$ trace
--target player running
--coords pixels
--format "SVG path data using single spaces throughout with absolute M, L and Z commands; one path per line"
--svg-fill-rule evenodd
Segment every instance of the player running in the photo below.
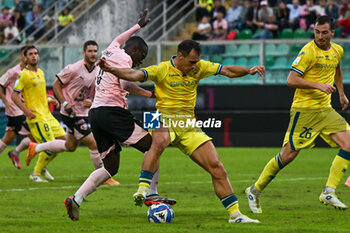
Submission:
M 249 74 L 256 74 L 263 75 L 265 69 L 264 66 L 247 67 L 237 66 L 222 66 L 221 64 L 208 62 L 200 59 L 201 53 L 201 49 L 200 44 L 192 40 L 185 40 L 179 44 L 177 55 L 171 58 L 170 61 L 165 62 L 139 70 L 127 69 L 121 69 L 101 59 L 97 62 L 104 71 L 112 73 L 120 78 L 132 81 L 145 81 L 150 80 L 155 82 L 156 108 L 160 113 L 163 120 L 177 122 L 191 120 L 195 119 L 194 112 L 198 84 L 201 79 L 214 75 L 220 74 L 232 78 L 240 77 Z M 199 127 L 193 126 L 181 127 L 179 123 L 170 125 L 166 129 L 162 124 L 160 129 L 154 129 L 152 132 L 152 144 L 150 149 L 144 159 L 141 174 L 139 181 L 139 189 L 134 195 L 134 200 L 137 205 L 142 205 L 154 174 L 158 169 L 160 161 L 160 157 L 165 148 L 172 143 L 192 159 L 196 163 L 211 174 L 215 192 L 230 215 L 229 222 L 254 223 L 259 223 L 258 220 L 251 219 L 240 212 L 236 195 L 234 193 L 225 169 L 218 156 L 210 137 L 205 134 Z
M 27 61 L 27 65 L 18 76 L 17 80 L 14 87 L 14 91 L 11 96 L 13 101 L 23 112 L 25 114 L 30 131 L 36 142 L 44 142 L 53 140 L 57 138 L 65 140 L 65 132 L 59 123 L 50 112 L 48 104 L 51 103 L 57 106 L 59 105 L 58 101 L 51 95 L 49 101 L 46 90 L 46 83 L 43 71 L 37 67 L 40 58 L 38 49 L 33 45 L 28 47 L 23 51 Z M 49 181 L 54 179 L 46 168 L 49 162 L 55 158 L 56 154 L 47 152 L 41 152 L 33 172 L 29 178 L 35 182 L 48 182 L 40 176 L 44 175 Z M 23 103 L 20 95 L 22 94 L 25 103 Z
M 326 186 L 319 196 L 320 203 L 329 204 L 339 209 L 345 209 L 349 208 L 336 197 L 335 190 L 348 166 L 350 158 L 350 127 L 343 117 L 338 114 L 331 106 L 331 94 L 337 90 L 333 85 L 335 83 L 338 89 L 340 102 L 344 111 L 348 106 L 349 102 L 344 92 L 340 62 L 343 55 L 343 47 L 330 41 L 334 33 L 334 18 L 327 16 L 321 16 L 316 19 L 314 33 L 315 39 L 304 46 L 297 57 L 294 61 L 287 81 L 287 85 L 296 88 L 290 113 L 290 121 L 289 126 L 284 138 L 282 150 L 268 162 L 257 181 L 251 186 L 246 189 L 250 209 L 255 213 L 262 213 L 260 202 L 260 196 L 262 192 L 277 174 L 283 168 L 295 159 L 301 149 L 310 148 L 314 147 L 314 142 L 317 136 L 321 136 L 330 146 L 341 148 L 332 163 L 328 179 Z
M 153 97 L 152 92 L 143 89 L 132 83 L 122 81 L 116 76 L 112 74 L 103 72 L 103 70 L 99 70 L 96 80 L 95 97 L 89 115 L 91 125 L 91 129 L 97 144 L 98 150 L 101 155 L 104 166 L 92 172 L 86 180 L 73 196 L 66 198 L 64 202 L 69 216 L 74 221 L 79 220 L 80 205 L 85 197 L 95 191 L 103 182 L 117 173 L 119 168 L 120 154 L 121 148 L 119 143 L 131 146 L 144 153 L 150 148 L 152 138 L 138 123 L 128 109 L 126 100 L 128 92 L 122 88 L 128 85 L 128 89 L 134 89 L 131 93 L 135 93 L 149 97 Z M 135 36 L 129 37 L 143 27 L 151 20 L 147 18 L 147 8 L 141 15 L 137 24 L 114 39 L 112 43 L 101 54 L 107 62 L 118 67 L 127 68 L 138 66 L 146 56 L 149 48 L 142 38 Z M 148 203 L 159 202 L 165 202 L 169 204 L 176 204 L 175 200 L 164 198 L 156 194 L 159 170 L 152 181 L 152 187 L 149 192 Z M 121 50 L 120 46 L 125 43 L 125 47 Z

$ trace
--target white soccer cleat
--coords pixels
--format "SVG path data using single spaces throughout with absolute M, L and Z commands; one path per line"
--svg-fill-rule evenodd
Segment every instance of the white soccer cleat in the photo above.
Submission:
M 251 192 L 251 188 L 253 186 L 251 186 L 247 188 L 246 187 L 245 193 L 246 193 L 249 205 L 250 208 L 253 213 L 262 213 L 262 210 L 260 204 L 260 195 L 256 195 Z
M 139 188 L 135 194 L 133 196 L 134 201 L 136 206 L 138 206 L 142 207 L 143 204 L 145 199 L 146 199 L 147 191 L 147 189 L 145 188 Z
M 228 221 L 230 223 L 260 223 L 260 221 L 255 219 L 252 219 L 246 216 L 247 215 L 240 214 L 235 217 L 230 217 Z
M 41 173 L 47 180 L 54 181 L 54 177 L 51 175 L 47 169 L 43 169 Z
M 320 202 L 326 205 L 331 204 L 334 208 L 342 210 L 346 210 L 348 207 L 340 201 L 335 193 L 325 193 L 323 191 L 319 197 Z
M 47 180 L 43 179 L 38 175 L 33 172 L 29 177 L 29 179 L 35 182 L 41 183 L 42 182 L 49 182 Z

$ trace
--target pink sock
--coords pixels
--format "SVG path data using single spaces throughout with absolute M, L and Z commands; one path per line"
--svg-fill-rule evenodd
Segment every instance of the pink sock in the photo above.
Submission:
M 0 153 L 4 152 L 3 151 L 7 146 L 1 139 L 0 141 Z
M 65 140 L 61 140 L 57 139 L 58 140 L 55 140 L 39 144 L 35 147 L 35 152 L 38 153 L 45 151 L 49 151 L 53 153 L 63 152 L 67 150 L 65 146 Z
M 16 148 L 12 151 L 14 155 L 19 155 L 23 150 L 27 149 L 31 141 L 32 140 L 28 137 L 25 137 Z
M 90 175 L 81 186 L 78 190 L 75 195 L 78 198 L 75 198 L 76 202 L 80 205 L 83 199 L 84 198 L 88 195 L 95 191 L 102 183 L 111 177 L 108 171 L 103 167 L 101 167 L 90 174 Z
M 347 187 L 350 187 L 350 176 L 349 176 L 345 184 L 346 184 Z
M 152 194 L 156 194 L 157 192 L 157 186 L 159 178 L 159 168 L 154 174 L 151 182 L 149 190 L 153 191 L 151 192 L 153 193 L 148 193 L 148 195 Z
M 103 167 L 103 163 L 99 153 L 98 150 L 89 150 L 90 152 L 90 157 L 95 168 L 96 169 Z

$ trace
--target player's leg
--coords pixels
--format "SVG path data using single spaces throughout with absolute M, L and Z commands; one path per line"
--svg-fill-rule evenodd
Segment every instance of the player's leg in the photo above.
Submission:
M 244 215 L 240 213 L 239 209 L 238 200 L 234 193 L 226 172 L 224 166 L 219 159 L 218 155 L 212 142 L 210 141 L 206 141 L 197 148 L 190 156 L 191 159 L 208 172 L 210 173 L 216 194 L 220 199 L 225 208 L 228 210 L 230 217 L 229 222 L 255 223 L 259 223 L 258 220 L 251 219 Z
M 26 137 L 21 140 L 21 141 L 14 149 L 8 152 L 8 155 L 12 161 L 15 167 L 18 167 L 16 168 L 21 169 L 21 167 L 19 159 L 19 155 L 23 150 L 27 149 L 29 145 L 32 141 L 33 140 L 29 137 Z
M 346 181 L 345 184 L 347 187 L 350 187 L 350 176 L 349 176 Z

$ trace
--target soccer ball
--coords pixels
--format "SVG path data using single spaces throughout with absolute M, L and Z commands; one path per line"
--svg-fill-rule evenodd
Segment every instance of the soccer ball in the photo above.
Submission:
M 150 206 L 147 213 L 148 221 L 152 223 L 169 223 L 173 220 L 174 216 L 174 212 L 171 206 L 167 204 L 163 203 L 157 203 Z

